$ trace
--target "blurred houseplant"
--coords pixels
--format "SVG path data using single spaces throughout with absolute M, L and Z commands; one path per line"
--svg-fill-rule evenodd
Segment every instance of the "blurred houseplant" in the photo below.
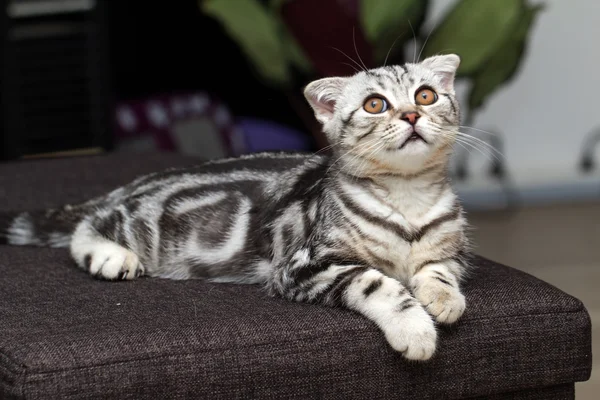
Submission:
M 405 47 L 414 40 L 417 54 L 422 58 L 435 54 L 452 52 L 460 55 L 462 60 L 457 78 L 471 81 L 466 112 L 467 119 L 503 84 L 513 77 L 520 65 L 532 24 L 541 6 L 532 6 L 525 0 L 458 0 L 430 33 L 424 31 L 430 0 L 199 0 L 199 6 L 204 13 L 218 20 L 232 39 L 236 41 L 262 80 L 289 93 L 288 97 L 300 114 L 308 115 L 305 120 L 312 119 L 298 97 L 298 88 L 314 76 L 338 73 L 327 66 L 323 59 L 328 57 L 318 50 L 326 48 L 329 54 L 337 56 L 336 66 L 342 64 L 336 51 L 330 49 L 335 45 L 340 53 L 351 54 L 355 58 L 354 67 L 365 65 L 369 68 L 387 63 L 399 64 L 413 59 L 405 59 Z M 343 30 L 343 41 L 334 35 Z M 313 123 L 311 130 L 318 130 Z

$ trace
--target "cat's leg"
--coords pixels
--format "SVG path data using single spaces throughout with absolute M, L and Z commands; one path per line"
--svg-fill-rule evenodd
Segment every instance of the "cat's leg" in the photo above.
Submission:
M 428 360 L 435 352 L 437 335 L 433 320 L 420 304 L 400 282 L 383 274 L 376 269 L 358 264 L 338 263 L 326 260 L 310 260 L 308 250 L 301 250 L 292 257 L 291 262 L 277 271 L 275 281 L 271 287 L 276 292 L 291 300 L 323 303 L 332 306 L 340 305 L 355 311 L 375 322 L 382 331 L 392 348 L 403 353 L 406 358 L 414 360 Z
M 144 268 L 136 254 L 115 242 L 108 239 L 93 224 L 93 219 L 84 219 L 77 227 L 72 237 L 70 247 L 72 255 L 78 266 L 82 268 L 98 278 L 110 280 L 130 280 L 144 274 Z
M 448 260 L 439 262 L 433 262 L 423 265 L 414 275 L 411 280 L 411 287 L 416 298 L 435 319 L 440 323 L 449 324 L 458 320 L 462 315 L 465 309 L 466 304 L 464 295 L 460 292 L 459 281 L 464 269 L 462 265 L 455 260 Z

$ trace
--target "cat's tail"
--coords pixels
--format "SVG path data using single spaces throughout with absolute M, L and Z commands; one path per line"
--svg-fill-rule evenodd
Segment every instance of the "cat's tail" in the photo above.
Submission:
M 88 207 L 74 206 L 64 206 L 63 208 L 56 209 L 15 213 L 0 212 L 0 244 L 19 245 L 23 246 L 60 247 L 69 247 L 72 234 L 78 224 L 90 211 Z

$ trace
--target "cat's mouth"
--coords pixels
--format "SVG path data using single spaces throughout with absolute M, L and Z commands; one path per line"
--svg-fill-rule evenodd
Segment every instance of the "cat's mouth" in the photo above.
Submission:
M 428 144 L 428 143 L 420 134 L 415 131 L 402 143 L 402 145 L 398 149 L 402 149 L 410 143 L 421 141 L 426 144 Z

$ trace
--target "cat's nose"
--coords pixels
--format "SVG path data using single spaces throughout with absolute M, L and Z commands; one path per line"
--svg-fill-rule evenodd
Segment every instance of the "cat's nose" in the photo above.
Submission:
M 404 112 L 402 113 L 400 118 L 405 121 L 411 124 L 411 125 L 415 125 L 417 121 L 420 117 L 420 113 L 413 111 L 409 112 Z

